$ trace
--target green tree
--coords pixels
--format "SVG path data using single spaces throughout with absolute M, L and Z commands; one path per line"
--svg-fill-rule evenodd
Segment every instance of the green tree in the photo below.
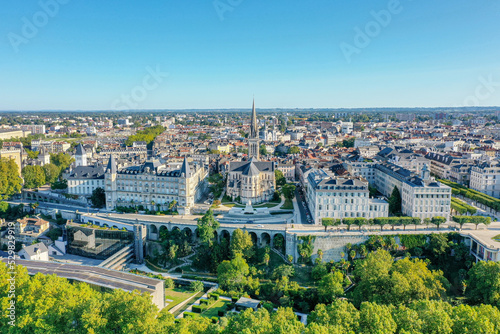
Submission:
M 75 160 L 68 154 L 62 152 L 58 152 L 60 153 L 50 155 L 50 162 L 57 166 L 59 168 L 60 172 L 61 173 L 71 165 Z
M 28 157 L 29 158 L 34 160 L 38 158 L 39 152 L 40 151 L 32 151 L 28 149 L 25 149 L 26 153 L 27 153 Z
M 394 262 L 392 256 L 385 250 L 380 249 L 367 255 L 366 259 L 357 265 L 354 274 L 358 282 L 354 292 L 354 300 L 355 304 L 360 305 L 363 301 L 367 301 L 388 304 L 408 304 L 415 300 L 426 299 L 436 299 L 446 292 L 441 282 L 445 280 L 440 271 L 433 271 L 429 270 L 426 263 L 419 259 L 411 260 L 407 258 Z
M 22 180 L 19 174 L 18 164 L 12 159 L 0 158 L 0 199 L 7 199 L 11 196 L 20 192 L 22 188 Z
M 389 204 L 389 213 L 394 214 L 392 215 L 400 214 L 402 209 L 402 201 L 400 192 L 397 186 L 395 186 L 388 200 Z
M 37 165 L 33 166 L 31 165 L 27 165 L 29 166 L 24 167 L 22 171 L 23 179 L 24 177 L 24 187 L 28 189 L 30 189 L 37 188 L 42 186 L 46 183 L 44 171 L 42 167 Z
M 7 202 L 1 201 L 0 204 L 0 213 L 4 214 L 5 213 L 6 213 L 9 208 L 9 204 Z
M 448 334 L 452 333 L 452 328 L 453 322 L 450 316 L 451 310 L 451 306 L 447 303 L 441 301 L 427 300 L 422 300 L 414 302 L 409 307 L 417 312 L 419 317 L 422 321 L 422 333 L 437 334 Z
M 443 263 L 446 261 L 446 257 L 449 252 L 449 245 L 447 236 L 444 234 L 437 234 L 434 233 L 429 236 L 429 241 L 426 248 L 429 250 L 435 260 Z
M 233 257 L 236 257 L 237 254 L 241 254 L 247 260 L 251 258 L 254 254 L 254 245 L 250 234 L 246 231 L 243 232 L 241 229 L 236 229 L 233 233 L 231 238 L 230 245 L 230 250 Z
M 263 257 L 264 262 L 266 265 L 267 266 L 269 265 L 270 257 L 269 253 L 266 252 L 264 255 L 264 259 Z
M 45 175 L 46 180 L 48 183 L 52 183 L 56 182 L 59 176 L 60 170 L 55 164 L 50 163 L 45 165 L 44 164 L 43 168 Z
M 90 198 L 91 201 L 93 206 L 97 208 L 101 208 L 105 206 L 106 202 L 106 196 L 104 188 L 98 187 L 95 189 L 94 189 Z
M 295 189 L 296 189 L 295 185 L 291 184 L 287 184 L 282 187 L 282 192 L 285 198 L 289 200 L 291 200 L 294 198 L 295 194 Z
M 494 305 L 495 306 L 500 307 L 500 263 L 491 261 L 480 261 L 473 266 L 468 273 L 469 277 L 467 284 L 466 295 L 472 303 L 477 304 L 481 303 Z
M 288 154 L 296 154 L 300 153 L 300 148 L 296 146 L 292 146 L 294 147 L 290 147 L 288 151 Z
M 289 265 L 284 264 L 280 265 L 273 270 L 271 277 L 274 279 L 278 279 L 284 277 L 291 277 L 293 276 L 295 272 L 294 267 L 290 265 Z
M 286 179 L 283 174 L 281 170 L 276 169 L 275 171 L 275 175 L 276 185 L 279 187 L 284 186 L 286 183 Z
M 260 155 L 264 156 L 268 155 L 268 152 L 265 145 L 263 144 L 261 144 L 259 149 Z
M 199 219 L 197 223 L 200 242 L 210 247 L 213 243 L 214 236 L 216 231 L 220 226 L 219 222 L 215 219 L 213 215 L 213 211 L 211 209 L 200 219 Z
M 344 293 L 343 286 L 344 278 L 343 274 L 339 271 L 334 271 L 336 272 L 331 272 L 327 274 L 319 281 L 318 290 L 318 297 L 320 302 L 330 303 L 337 297 Z
M 375 303 L 366 302 L 361 304 L 360 311 L 360 329 L 359 333 L 383 333 L 385 334 L 396 333 L 397 325 L 393 318 L 391 313 L 392 309 L 388 306 L 375 304 Z
M 195 292 L 199 292 L 204 290 L 204 286 L 203 282 L 199 281 L 191 281 L 190 284 L 190 290 Z
M 437 226 L 438 231 L 440 226 L 441 225 L 445 223 L 446 223 L 446 219 L 447 218 L 443 217 L 436 216 L 431 218 L 431 223 Z
M 231 290 L 235 289 L 238 290 L 243 288 L 246 284 L 246 278 L 249 274 L 249 267 L 247 263 L 241 254 L 237 254 L 231 261 L 226 260 L 221 263 L 217 268 L 217 275 L 218 281 L 222 288 Z

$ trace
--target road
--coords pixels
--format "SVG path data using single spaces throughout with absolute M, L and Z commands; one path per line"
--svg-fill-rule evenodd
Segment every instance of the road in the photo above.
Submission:
M 306 202 L 304 201 L 304 197 L 298 187 L 297 187 L 295 191 L 295 195 L 297 200 L 297 204 L 299 208 L 301 218 L 301 222 L 304 224 L 308 224 L 309 222 L 307 218 L 307 213 L 311 217 L 309 209 L 302 203 Z
M 107 212 L 106 210 L 102 209 L 96 209 L 89 207 L 74 206 L 70 205 L 52 203 L 42 202 L 38 202 L 39 204 L 39 208 L 50 209 L 66 210 L 70 211 L 74 211 L 78 210 L 79 212 L 86 213 L 92 213 Z M 37 201 L 22 200 L 24 201 L 17 200 L 13 200 L 15 201 L 8 201 L 8 203 L 10 203 L 14 205 L 24 204 L 24 205 L 28 206 L 32 203 L 34 203 Z

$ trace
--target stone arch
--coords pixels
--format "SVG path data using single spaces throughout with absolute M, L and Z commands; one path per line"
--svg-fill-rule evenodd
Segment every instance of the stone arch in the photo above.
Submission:
M 259 245 L 259 239 L 256 233 L 252 231 L 250 232 L 249 233 L 252 239 L 253 244 L 258 247 Z
M 188 227 L 186 227 L 181 231 L 184 233 L 185 233 L 189 241 L 192 242 L 193 240 L 193 234 L 192 230 Z
M 158 232 L 158 228 L 153 224 L 152 223 L 149 227 L 150 234 L 151 233 L 157 234 Z
M 160 240 L 161 235 L 166 232 L 168 232 L 168 230 L 167 226 L 164 225 L 160 226 L 160 227 L 158 231 L 158 240 Z
M 270 246 L 271 246 L 271 237 L 269 233 L 265 232 L 264 231 L 261 235 L 261 247 Z
M 221 230 L 220 233 L 220 240 L 221 242 L 223 238 L 224 238 L 228 240 L 228 242 L 230 242 L 231 236 L 230 232 L 227 230 Z
M 283 234 L 281 233 L 275 233 L 273 236 L 272 243 L 272 247 L 276 249 L 284 254 L 286 249 L 286 240 Z

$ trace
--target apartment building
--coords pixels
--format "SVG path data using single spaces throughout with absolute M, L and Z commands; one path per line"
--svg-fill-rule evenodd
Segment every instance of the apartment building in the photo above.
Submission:
M 485 163 L 481 165 L 471 168 L 470 181 L 470 188 L 472 189 L 493 197 L 500 198 L 500 165 L 487 164 Z
M 371 198 L 369 196 L 368 182 L 356 177 L 340 177 L 328 172 L 323 169 L 313 169 L 307 177 L 308 183 L 306 196 L 308 205 L 314 221 L 316 225 L 320 225 L 323 217 L 336 218 L 340 219 L 350 217 L 362 217 L 367 218 L 388 217 L 388 203 L 383 200 Z
M 141 205 L 152 210 L 166 210 L 172 201 L 176 200 L 179 213 L 186 214 L 190 212 L 190 208 L 194 206 L 195 201 L 199 200 L 207 188 L 206 180 L 208 173 L 202 164 L 196 163 L 189 163 L 185 157 L 181 165 L 179 164 L 169 166 L 162 164 L 157 160 L 147 161 L 143 164 L 124 167 L 119 169 L 112 154 L 106 167 L 105 176 L 106 206 L 109 211 L 118 206 L 125 206 L 132 207 Z

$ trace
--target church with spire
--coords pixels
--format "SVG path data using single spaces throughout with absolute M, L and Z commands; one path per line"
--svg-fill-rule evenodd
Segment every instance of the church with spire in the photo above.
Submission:
M 260 145 L 259 133 L 256 110 L 254 100 L 251 115 L 251 124 L 248 139 L 248 160 L 244 161 L 236 161 L 230 162 L 227 182 L 226 195 L 230 197 L 234 201 L 238 201 L 245 204 L 249 203 L 260 203 L 273 199 L 276 190 L 275 173 L 275 166 L 273 162 L 268 162 L 260 161 Z
M 105 172 L 106 209 L 111 210 L 118 206 L 129 207 L 142 207 L 157 211 L 163 211 L 168 210 L 171 203 L 175 200 L 177 211 L 181 214 L 189 214 L 196 201 L 200 200 L 207 189 L 207 182 L 208 172 L 201 163 L 189 162 L 185 156 L 182 163 L 178 162 L 163 164 L 156 160 L 150 160 L 138 165 L 127 166 L 119 168 L 113 155 L 110 156 Z

